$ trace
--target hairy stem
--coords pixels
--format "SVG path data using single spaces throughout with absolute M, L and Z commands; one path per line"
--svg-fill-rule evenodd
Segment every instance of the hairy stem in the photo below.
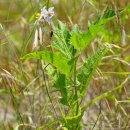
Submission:
M 76 65 L 77 59 L 75 59 L 74 64 L 74 81 L 75 91 L 76 103 L 76 116 L 78 113 L 79 106 L 78 99 L 77 89 L 76 82 Z

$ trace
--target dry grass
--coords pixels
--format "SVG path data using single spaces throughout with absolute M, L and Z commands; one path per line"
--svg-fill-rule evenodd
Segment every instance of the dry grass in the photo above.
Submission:
M 56 117 L 55 110 L 58 114 L 57 106 L 55 105 L 58 97 L 52 92 L 51 95 L 51 99 L 54 99 L 53 104 L 50 101 L 46 92 L 44 85 L 44 81 L 41 77 L 41 72 L 38 67 L 37 62 L 32 60 L 28 62 L 23 63 L 21 59 L 22 51 L 24 47 L 27 42 L 33 26 L 35 20 L 34 16 L 44 4 L 44 1 L 36 0 L 38 1 L 30 0 L 1 0 L 0 3 L 0 130 L 11 130 L 15 128 L 18 124 L 23 124 L 28 127 L 21 127 L 21 130 L 32 130 L 37 128 L 39 130 L 46 129 L 44 130 L 58 129 L 55 127 L 59 124 L 56 121 Z M 105 99 L 97 103 L 88 109 L 85 114 L 83 119 L 84 125 L 84 130 L 92 129 L 97 130 L 129 130 L 130 128 L 130 67 L 130 44 L 129 46 L 130 38 L 130 32 L 129 25 L 130 21 L 129 17 L 130 9 L 127 10 L 125 14 L 120 16 L 107 25 L 107 29 L 111 31 L 106 38 L 107 42 L 108 42 L 114 45 L 113 52 L 110 52 L 108 56 L 104 57 L 91 82 L 89 86 L 89 89 L 86 94 L 86 98 L 83 103 L 85 103 L 90 100 L 104 92 L 118 86 L 123 85 L 121 90 L 113 94 L 114 98 L 109 100 Z M 79 0 L 69 1 L 71 0 L 59 0 L 59 2 L 50 2 L 50 5 L 54 6 L 56 15 L 54 19 L 54 24 L 57 18 L 69 25 L 70 29 L 76 22 L 80 27 L 81 29 L 86 30 L 87 28 L 87 23 L 89 19 L 94 19 L 106 9 L 119 8 L 124 8 L 128 5 L 130 6 L 129 0 L 118 1 L 100 0 L 96 1 L 92 0 L 85 1 Z M 97 37 L 86 51 L 84 55 L 87 56 L 94 51 L 98 43 L 102 42 L 100 38 Z M 28 48 L 25 53 L 32 52 L 33 34 L 30 39 Z M 121 42 L 122 36 L 122 27 L 126 33 L 126 42 L 125 44 Z M 51 85 L 52 79 L 48 79 L 47 83 Z M 45 43 L 48 44 L 48 39 L 46 39 Z M 53 90 L 49 88 L 49 91 L 53 91 Z

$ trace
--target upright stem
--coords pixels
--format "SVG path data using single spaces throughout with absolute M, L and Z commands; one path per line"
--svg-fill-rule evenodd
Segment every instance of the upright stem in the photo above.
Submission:
M 52 107 L 56 116 L 57 119 L 58 117 L 58 116 L 55 109 L 53 102 L 50 95 L 46 81 L 45 73 L 43 69 L 42 68 L 43 77 L 45 84 L 46 91 L 50 101 L 52 105 Z
M 75 91 L 76 103 L 76 116 L 78 113 L 79 106 L 78 99 L 77 89 L 76 82 L 76 69 L 77 57 L 74 62 L 74 81 Z
M 49 0 L 47 2 L 47 10 L 49 7 Z

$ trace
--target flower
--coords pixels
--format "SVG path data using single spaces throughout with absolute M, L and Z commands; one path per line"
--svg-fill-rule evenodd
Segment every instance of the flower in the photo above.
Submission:
M 38 25 L 43 22 L 43 16 L 39 13 L 37 13 L 36 16 L 37 20 L 35 22 L 36 25 Z
M 52 19 L 52 18 L 54 15 L 54 7 L 51 7 L 47 10 L 45 6 L 42 10 L 41 8 L 41 14 L 46 22 L 49 24 L 51 23 Z
M 41 23 L 44 21 L 46 21 L 50 26 L 52 19 L 52 18 L 54 15 L 54 7 L 50 7 L 47 11 L 46 7 L 43 7 L 43 9 L 41 9 L 41 13 L 37 13 L 36 16 L 37 19 L 35 23 L 39 25 Z

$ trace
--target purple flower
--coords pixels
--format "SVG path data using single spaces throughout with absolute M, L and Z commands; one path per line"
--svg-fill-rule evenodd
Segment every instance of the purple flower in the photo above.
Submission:
M 45 6 L 42 10 L 41 8 L 41 14 L 46 22 L 49 24 L 51 23 L 52 19 L 52 18 L 54 15 L 54 7 L 51 7 L 47 10 Z

